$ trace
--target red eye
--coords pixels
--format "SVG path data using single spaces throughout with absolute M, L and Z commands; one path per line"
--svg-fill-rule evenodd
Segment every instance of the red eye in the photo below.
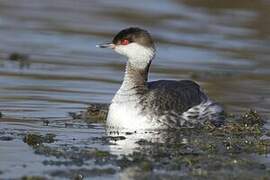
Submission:
M 125 45 L 129 44 L 129 41 L 127 39 L 123 39 L 122 41 L 121 39 L 121 45 Z

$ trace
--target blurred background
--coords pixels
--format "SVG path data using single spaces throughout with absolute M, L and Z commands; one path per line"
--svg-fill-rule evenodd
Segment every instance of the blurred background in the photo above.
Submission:
M 259 113 L 269 117 L 270 95 L 270 1 L 266 0 L 199 0 L 172 0 L 160 1 L 150 0 L 146 1 L 94 0 L 0 0 L 0 111 L 7 115 L 15 117 L 66 117 L 68 112 L 84 110 L 90 102 L 96 102 L 109 103 L 115 92 L 119 88 L 124 72 L 125 58 L 109 50 L 95 48 L 95 44 L 110 41 L 115 34 L 122 29 L 131 26 L 136 26 L 147 29 L 154 37 L 157 48 L 157 54 L 150 71 L 150 80 L 165 79 L 192 79 L 198 82 L 212 98 L 224 105 L 228 112 L 235 113 L 241 113 L 250 108 L 256 109 Z

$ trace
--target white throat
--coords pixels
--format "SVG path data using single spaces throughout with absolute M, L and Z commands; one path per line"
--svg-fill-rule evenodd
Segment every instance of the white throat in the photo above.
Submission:
M 155 54 L 155 49 L 151 47 L 146 47 L 141 45 L 137 43 L 131 43 L 127 45 L 118 45 L 115 49 L 115 51 L 127 57 L 128 58 L 128 62 L 135 68 L 139 69 L 143 69 L 147 67 L 151 60 L 154 58 Z

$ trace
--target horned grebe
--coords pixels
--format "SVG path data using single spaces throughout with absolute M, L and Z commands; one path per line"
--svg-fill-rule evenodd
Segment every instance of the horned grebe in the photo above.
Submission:
M 135 27 L 131 27 L 121 31 L 114 37 L 112 42 L 98 45 L 96 47 L 105 48 L 111 48 L 118 53 L 127 57 L 128 59 L 126 66 L 124 79 L 120 88 L 115 95 L 110 105 L 106 123 L 109 128 L 131 130 L 150 129 L 171 128 L 200 123 L 208 120 L 216 125 L 221 125 L 224 121 L 224 112 L 222 107 L 208 99 L 207 95 L 201 91 L 200 86 L 194 82 L 189 80 L 174 81 L 172 80 L 160 80 L 151 82 L 147 82 L 149 69 L 151 62 L 155 55 L 155 48 L 154 43 L 149 33 L 145 30 Z

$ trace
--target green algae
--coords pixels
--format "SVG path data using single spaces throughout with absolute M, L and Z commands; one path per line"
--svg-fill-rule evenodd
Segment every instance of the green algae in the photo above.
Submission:
M 245 126 L 254 126 L 256 125 L 261 126 L 265 124 L 265 121 L 263 119 L 255 110 L 251 109 L 248 112 L 241 116 L 241 117 L 238 121 Z
M 43 136 L 44 135 L 35 134 L 29 133 L 31 134 L 26 134 L 23 139 L 24 142 L 31 146 L 38 146 L 44 143 L 53 143 L 55 140 L 55 135 L 50 133 L 47 134 Z
M 86 161 L 93 160 L 97 162 L 107 162 L 111 160 L 116 158 L 117 157 L 113 155 L 106 151 L 99 150 L 96 148 L 81 148 L 70 146 L 72 147 L 52 147 L 43 144 L 43 145 L 38 146 L 34 146 L 34 148 L 35 154 L 44 155 L 48 157 L 55 157 L 59 160 L 44 160 L 43 163 L 45 165 L 50 165 L 61 166 L 59 165 L 71 166 L 73 165 L 82 166 Z
M 96 152 L 95 156 L 99 158 L 102 157 L 109 157 L 110 153 L 105 151 L 96 151 Z

